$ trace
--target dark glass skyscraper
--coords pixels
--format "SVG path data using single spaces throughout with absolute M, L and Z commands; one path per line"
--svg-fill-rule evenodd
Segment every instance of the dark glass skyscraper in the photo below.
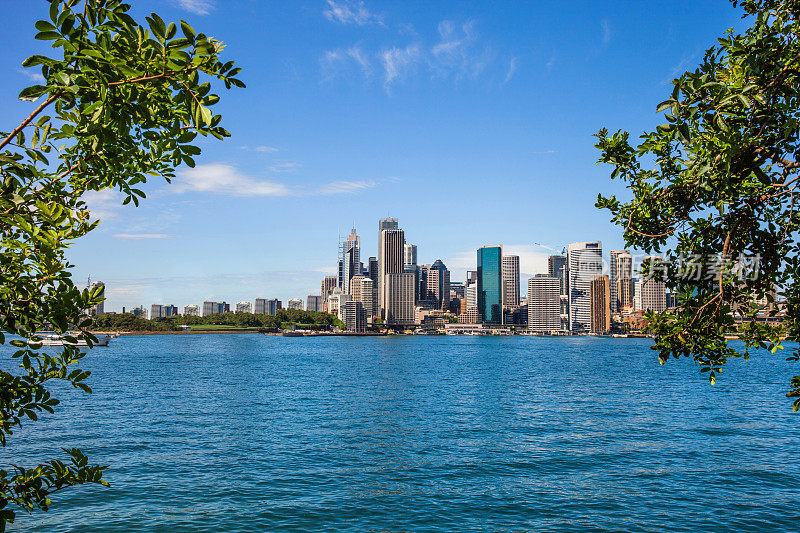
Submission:
M 477 291 L 478 309 L 484 323 L 502 325 L 502 296 L 503 292 L 502 281 L 502 246 L 485 246 L 477 250 Z

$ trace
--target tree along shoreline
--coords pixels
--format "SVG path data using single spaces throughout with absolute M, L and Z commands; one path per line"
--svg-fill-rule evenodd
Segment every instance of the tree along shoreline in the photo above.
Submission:
M 219 313 L 202 317 L 192 316 L 178 316 L 148 320 L 129 313 L 113 314 L 103 314 L 95 317 L 92 326 L 93 331 L 110 331 L 122 333 L 200 333 L 247 332 L 277 333 L 289 329 L 297 328 L 315 331 L 329 331 L 335 328 L 345 329 L 344 324 L 334 315 L 324 312 L 281 309 L 274 315 L 243 313 Z M 192 330 L 185 330 L 187 326 Z

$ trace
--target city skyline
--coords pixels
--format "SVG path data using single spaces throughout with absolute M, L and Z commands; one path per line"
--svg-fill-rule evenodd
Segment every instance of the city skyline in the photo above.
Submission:
M 68 251 L 76 279 L 97 278 L 108 284 L 107 308 L 132 307 L 158 301 L 181 303 L 207 298 L 239 302 L 254 292 L 286 301 L 312 292 L 321 273 L 335 273 L 335 240 L 353 227 L 362 228 L 362 249 L 377 250 L 373 221 L 388 214 L 402 220 L 410 242 L 419 245 L 419 264 L 442 260 L 456 279 L 463 279 L 475 249 L 492 242 L 503 242 L 506 253 L 519 255 L 521 273 L 538 273 L 549 252 L 533 243 L 556 248 L 588 238 L 602 241 L 609 249 L 622 248 L 621 232 L 594 205 L 597 193 L 621 192 L 621 183 L 608 181 L 609 169 L 597 166 L 592 134 L 605 125 L 639 132 L 662 122 L 653 105 L 667 97 L 671 76 L 697 63 L 708 43 L 728 27 L 740 28 L 739 14 L 724 0 L 662 5 L 657 11 L 642 3 L 501 5 L 486 9 L 463 3 L 439 3 L 414 9 L 386 2 L 310 1 L 279 5 L 241 1 L 167 2 L 140 0 L 132 8 L 137 19 L 156 9 L 168 20 L 183 18 L 224 42 L 239 66 L 248 91 L 226 95 L 218 107 L 233 138 L 224 143 L 203 139 L 196 169 L 180 168 L 172 185 L 154 181 L 142 187 L 148 196 L 139 208 L 121 205 L 121 198 L 110 190 L 88 199 L 102 224 Z M 32 39 L 41 6 L 33 1 L 8 10 L 4 32 L 17 46 L 0 61 L 5 80 L 0 107 L 6 117 L 26 117 L 30 106 L 15 99 L 22 88 L 35 82 L 35 72 L 19 67 L 26 56 L 51 53 L 48 43 Z M 344 17 L 361 11 L 333 8 L 361 5 L 368 17 Z M 481 217 L 465 216 L 469 205 L 480 205 Z M 442 210 L 444 199 L 452 199 L 454 210 Z M 331 217 L 331 206 L 348 215 Z

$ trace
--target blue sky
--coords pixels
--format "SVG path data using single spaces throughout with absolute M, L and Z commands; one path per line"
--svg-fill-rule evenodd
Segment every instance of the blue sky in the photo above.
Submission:
M 671 1 L 401 2 L 326 0 L 279 2 L 247 0 L 135 0 L 133 14 L 138 19 L 155 10 L 167 21 L 188 20 L 195 28 L 226 43 L 225 56 L 238 62 L 248 88 L 226 92 L 216 107 L 232 137 L 224 142 L 204 141 L 196 169 L 180 169 L 176 183 L 148 182 L 147 198 L 137 210 L 112 193 L 96 194 L 90 201 L 102 224 L 69 251 L 77 279 L 91 278 L 107 282 L 107 310 L 161 302 L 181 306 L 206 300 L 251 301 L 257 297 L 292 298 L 318 292 L 322 275 L 334 272 L 338 234 L 346 235 L 353 223 L 362 238 L 362 257 L 377 255 L 377 219 L 390 215 L 398 218 L 408 241 L 418 245 L 420 263 L 442 258 L 458 281 L 474 262 L 476 247 L 499 243 L 521 256 L 521 271 L 529 275 L 544 270 L 549 250 L 533 243 L 559 249 L 571 241 L 601 240 L 605 251 L 622 246 L 621 230 L 608 223 L 608 215 L 594 208 L 597 192 L 624 192 L 608 179 L 610 169 L 597 166 L 592 134 L 602 127 L 626 129 L 636 134 L 661 123 L 654 107 L 667 96 L 673 76 L 698 64 L 703 52 L 728 28 L 742 28 L 740 13 L 726 0 Z M 36 75 L 19 67 L 26 56 L 50 51 L 47 44 L 33 40 L 35 20 L 46 17 L 46 2 L 2 0 L 4 22 L 0 34 L 11 47 L 0 58 L 0 109 L 8 130 L 28 114 L 30 105 L 14 100 Z

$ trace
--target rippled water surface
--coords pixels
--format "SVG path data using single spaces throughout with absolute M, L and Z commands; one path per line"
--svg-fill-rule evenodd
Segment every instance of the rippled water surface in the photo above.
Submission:
M 59 493 L 49 514 L 18 515 L 16 531 L 351 531 L 796 531 L 800 522 L 800 417 L 793 415 L 784 394 L 793 368 L 781 354 L 760 353 L 747 362 L 733 361 L 712 388 L 689 361 L 673 361 L 660 368 L 647 340 L 583 338 L 478 337 L 306 338 L 221 334 L 122 337 L 92 351 L 84 366 L 91 370 L 92 396 L 60 388 L 60 412 L 22 429 L 0 453 L 0 462 L 30 465 L 60 454 L 59 447 L 81 447 L 93 461 L 109 465 L 110 488 L 77 488 Z

